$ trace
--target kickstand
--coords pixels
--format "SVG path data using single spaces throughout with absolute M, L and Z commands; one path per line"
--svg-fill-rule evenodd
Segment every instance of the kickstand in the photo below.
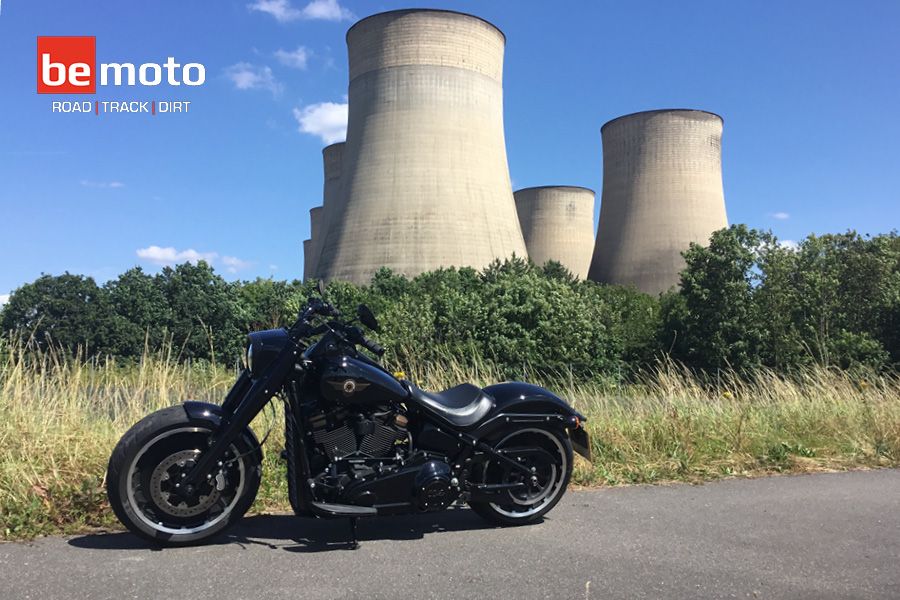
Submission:
M 359 545 L 357 531 L 357 517 L 350 517 L 350 539 L 348 545 L 349 549 L 355 550 L 359 548 Z

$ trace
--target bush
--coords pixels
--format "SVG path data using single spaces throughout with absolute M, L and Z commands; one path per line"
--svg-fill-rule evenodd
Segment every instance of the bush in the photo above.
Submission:
M 367 287 L 340 282 L 329 283 L 327 295 L 346 314 L 353 314 L 358 303 L 367 303 L 384 325 L 377 339 L 388 348 L 387 361 L 400 369 L 409 364 L 442 364 L 451 356 L 457 363 L 488 367 L 512 379 L 526 372 L 598 380 L 621 380 L 667 356 L 698 371 L 736 370 L 744 373 L 764 366 L 786 374 L 814 365 L 856 369 L 888 370 L 900 365 L 900 238 L 894 233 L 867 238 L 854 233 L 807 237 L 796 247 L 783 247 L 771 234 L 736 225 L 714 233 L 708 246 L 692 245 L 686 252 L 680 288 L 655 298 L 632 289 L 578 280 L 556 262 L 540 267 L 518 258 L 492 264 L 481 272 L 469 268 L 437 270 L 409 279 L 382 268 Z M 227 283 L 207 263 L 183 264 L 150 276 L 137 267 L 99 288 L 92 279 L 76 275 L 43 276 L 15 291 L 0 317 L 5 334 L 29 338 L 46 347 L 51 342 L 84 357 L 109 355 L 132 360 L 163 346 L 175 348 L 179 358 L 233 364 L 239 359 L 246 331 L 289 325 L 315 288 L 314 282 L 257 280 Z

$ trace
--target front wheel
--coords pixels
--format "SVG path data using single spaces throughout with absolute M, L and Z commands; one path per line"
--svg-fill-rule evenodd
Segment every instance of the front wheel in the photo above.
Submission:
M 207 448 L 212 431 L 209 422 L 191 418 L 182 406 L 176 406 L 152 413 L 133 426 L 120 440 L 110 458 L 107 474 L 107 492 L 110 503 L 118 519 L 132 532 L 146 539 L 165 545 L 183 545 L 200 543 L 220 532 L 240 519 L 254 501 L 260 482 L 261 452 L 252 433 L 248 429 L 230 446 L 219 467 L 208 480 L 192 489 L 180 483 L 203 450 Z
M 495 502 L 470 502 L 471 509 L 487 520 L 502 525 L 522 525 L 538 521 L 558 503 L 565 491 L 572 473 L 573 449 L 567 435 L 562 430 L 537 428 L 526 428 L 506 432 L 494 446 L 495 450 L 503 450 L 507 456 L 519 456 L 519 462 L 528 467 L 533 474 L 529 477 L 499 460 L 488 460 L 480 469 L 481 473 L 477 477 L 480 482 L 490 484 L 526 483 L 524 487 L 509 491 Z M 534 452 L 535 448 L 544 452 Z

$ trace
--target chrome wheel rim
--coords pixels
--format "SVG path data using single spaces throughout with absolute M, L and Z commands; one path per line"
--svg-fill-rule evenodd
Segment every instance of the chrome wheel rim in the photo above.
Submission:
M 550 503 L 554 501 L 563 490 L 563 485 L 568 466 L 567 454 L 562 444 L 556 436 L 544 429 L 531 428 L 516 431 L 503 438 L 495 448 L 501 448 L 512 438 L 526 434 L 538 434 L 551 441 L 560 459 L 560 463 L 550 465 L 545 477 L 546 481 L 535 492 L 525 491 L 523 496 L 517 497 L 512 491 L 508 492 L 512 505 L 523 507 L 523 510 L 510 510 L 507 505 L 503 505 L 496 503 L 489 503 L 493 510 L 504 516 L 515 519 L 521 519 L 529 517 L 539 512 Z M 484 476 L 486 476 L 489 463 L 485 465 Z
M 242 496 L 246 480 L 244 459 L 237 460 L 237 484 L 225 496 L 213 487 L 214 493 L 207 494 L 199 503 L 207 506 L 202 510 L 195 510 L 193 506 L 182 507 L 169 501 L 163 494 L 164 469 L 160 467 L 176 456 L 175 465 L 180 460 L 187 460 L 191 457 L 196 457 L 201 451 L 197 448 L 186 448 L 168 454 L 159 462 L 153 466 L 149 479 L 149 489 L 144 489 L 142 482 L 142 472 L 138 466 L 142 457 L 161 441 L 179 434 L 192 433 L 210 433 L 210 429 L 198 427 L 182 427 L 163 432 L 146 443 L 136 455 L 129 466 L 126 484 L 128 502 L 134 514 L 140 522 L 157 532 L 173 536 L 185 536 L 197 534 L 210 529 L 227 519 Z M 175 524 L 171 519 L 188 519 L 202 515 L 218 505 L 222 505 L 219 513 L 202 523 L 195 525 Z M 160 515 L 148 510 L 146 499 L 150 501 L 165 514 Z M 231 445 L 229 449 L 233 456 L 239 456 L 236 446 Z M 144 497 L 144 502 L 139 501 L 138 494 Z

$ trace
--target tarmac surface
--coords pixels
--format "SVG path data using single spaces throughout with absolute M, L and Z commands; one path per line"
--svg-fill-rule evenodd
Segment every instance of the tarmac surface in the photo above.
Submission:
M 127 532 L 42 539 L 27 543 L 0 544 L 0 599 L 252 598 L 271 599 L 290 598 L 516 598 L 574 598 L 900 598 L 900 469 L 723 481 L 704 485 L 641 486 L 569 492 L 542 523 L 520 528 L 493 528 L 467 509 L 402 517 L 379 518 L 360 522 L 361 549 L 348 551 L 345 543 L 349 529 L 346 520 L 327 521 L 281 516 L 252 516 L 208 546 L 154 550 Z

